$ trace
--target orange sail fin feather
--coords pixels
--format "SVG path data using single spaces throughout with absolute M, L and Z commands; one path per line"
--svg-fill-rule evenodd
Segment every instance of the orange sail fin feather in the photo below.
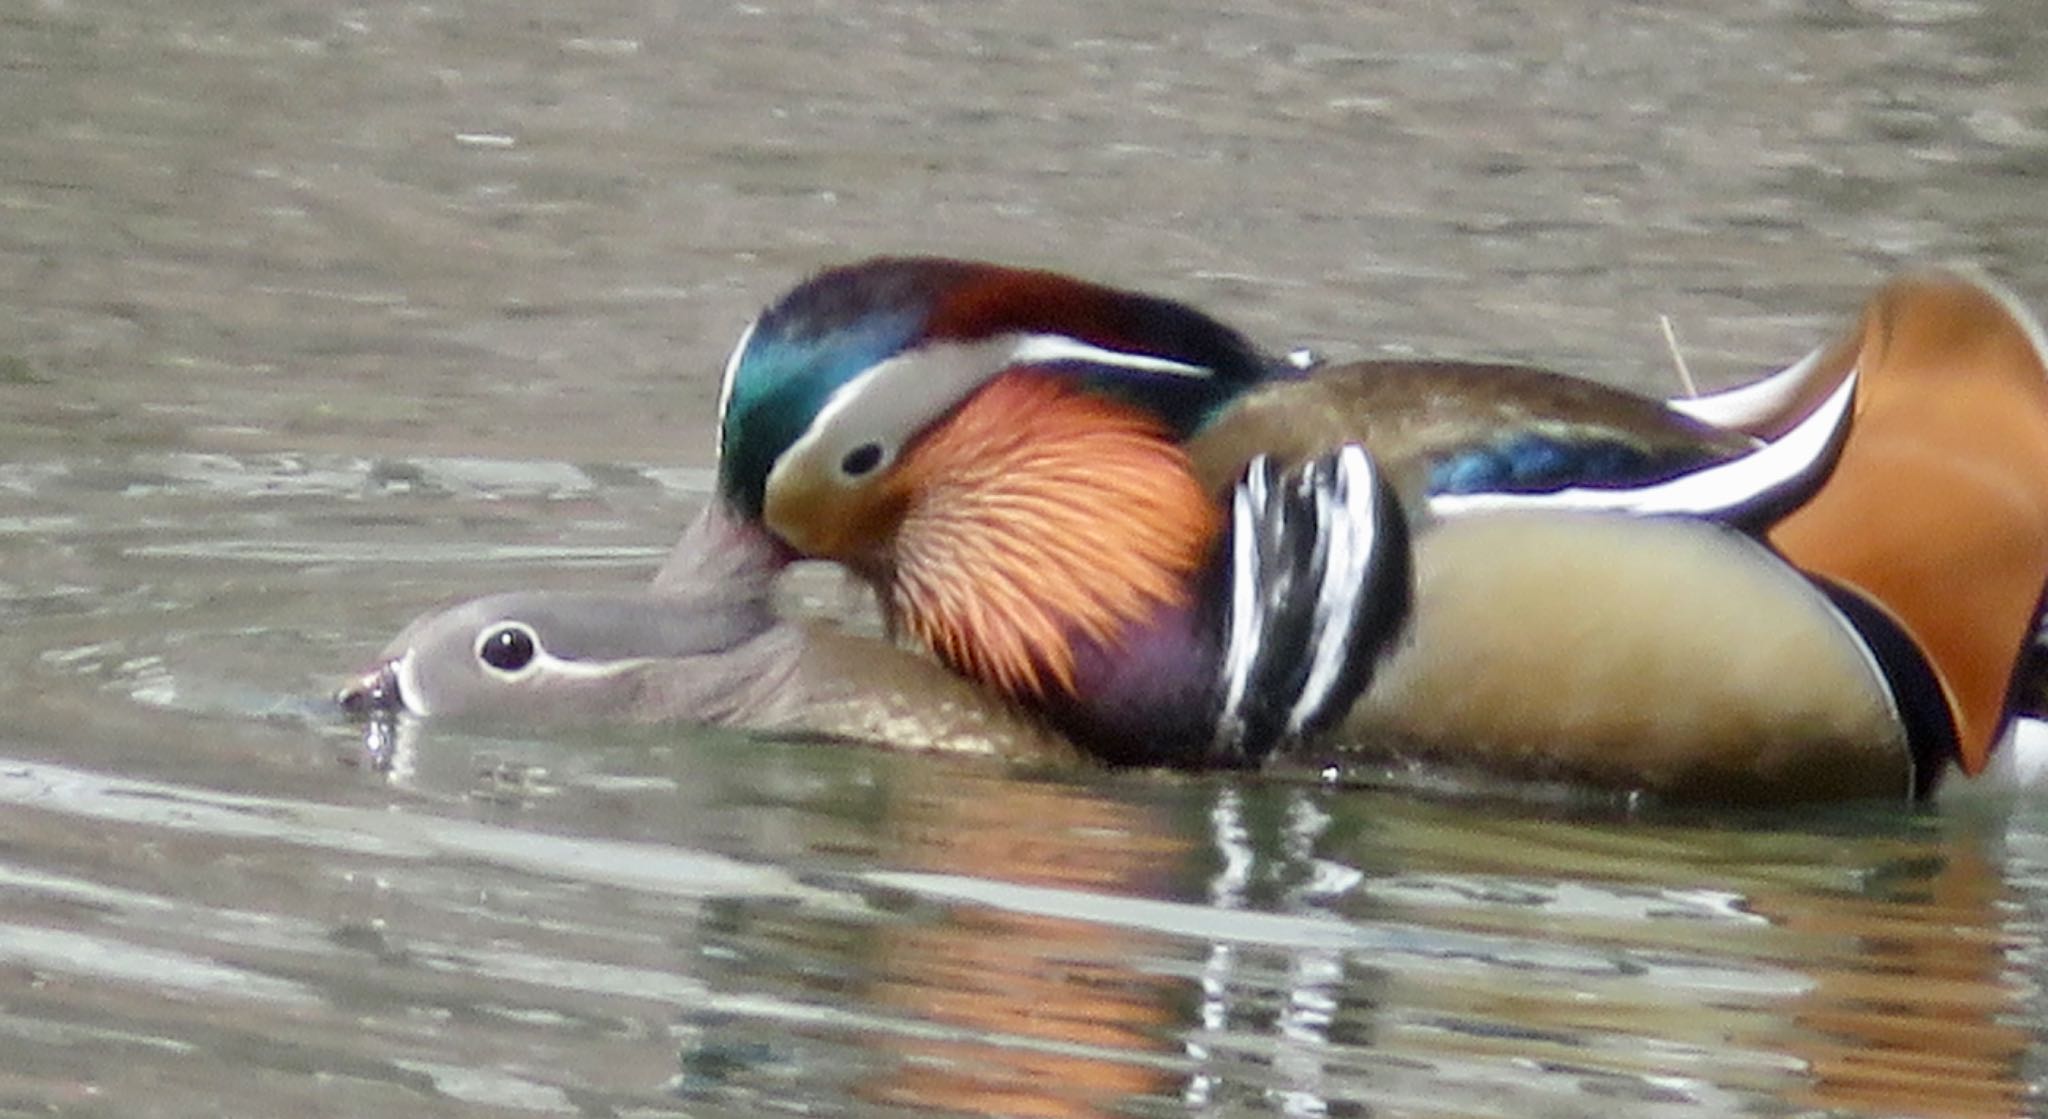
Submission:
M 887 485 L 902 510 L 891 606 L 914 636 L 955 668 L 1019 698 L 1074 693 L 1075 637 L 1107 644 L 1161 607 L 1182 605 L 1221 528 L 1221 513 L 1195 479 L 1185 453 L 1157 420 L 1137 408 L 1030 372 L 1014 371 L 996 378 L 907 450 Z
M 1942 684 L 1955 717 L 1964 771 L 1979 773 L 2003 728 L 2011 679 L 2032 633 L 2048 567 L 2048 374 L 2040 328 L 2015 302 L 1975 281 L 1944 273 L 1921 273 L 1893 281 L 1870 303 L 1860 324 L 1855 364 L 1861 376 L 1850 435 L 1833 474 L 1813 498 L 1770 531 L 1771 542 L 1799 567 L 1853 588 L 1892 614 L 1925 652 Z

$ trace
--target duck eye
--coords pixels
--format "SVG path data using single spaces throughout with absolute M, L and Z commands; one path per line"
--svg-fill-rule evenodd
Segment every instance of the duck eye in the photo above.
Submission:
M 884 452 L 881 444 L 870 442 L 860 445 L 847 452 L 840 463 L 840 470 L 847 478 L 858 478 L 871 472 L 881 465 L 884 457 Z
M 507 624 L 486 631 L 478 641 L 476 655 L 487 665 L 502 672 L 515 673 L 527 667 L 533 660 L 537 651 L 534 635 L 528 627 L 515 624 Z

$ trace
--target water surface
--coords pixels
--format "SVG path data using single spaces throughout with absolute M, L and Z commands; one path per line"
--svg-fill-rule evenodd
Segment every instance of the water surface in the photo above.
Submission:
M 48 0 L 0 14 L 0 1053 L 0 1113 L 102 1115 L 2013 1115 L 2037 1111 L 2048 814 L 2032 803 L 1683 816 L 1254 780 L 1061 773 L 720 734 L 421 734 L 380 768 L 323 697 L 414 612 L 483 587 L 628 585 L 644 576 L 705 493 L 717 368 L 750 314 L 810 269 L 874 251 L 937 251 L 1056 267 L 1194 300 L 1278 348 L 1526 359 L 1662 393 L 1677 386 L 1657 317 L 1670 315 L 1694 373 L 1717 385 L 1784 363 L 1825 338 L 1880 277 L 1912 261 L 1969 261 L 2048 305 L 2048 34 L 2024 7 L 1956 0 L 1792 0 L 1681 8 L 1533 0 L 1517 4 L 941 4 L 221 5 Z

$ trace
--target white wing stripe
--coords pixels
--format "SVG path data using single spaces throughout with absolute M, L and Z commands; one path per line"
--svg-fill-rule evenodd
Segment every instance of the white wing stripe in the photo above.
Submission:
M 1742 456 L 1653 485 L 1626 489 L 1570 488 L 1544 493 L 1490 493 L 1433 495 L 1428 501 L 1431 513 L 1444 518 L 1492 511 L 1541 510 L 1621 513 L 1646 516 L 1669 515 L 1717 516 L 1729 514 L 1795 481 L 1827 461 L 1837 448 L 1854 396 L 1857 377 L 1853 370 L 1827 399 L 1786 435 Z
M 1225 693 L 1218 730 L 1220 737 L 1234 740 L 1242 724 L 1242 710 L 1260 640 L 1256 600 L 1258 588 L 1254 572 L 1259 544 L 1255 512 L 1267 504 L 1266 482 L 1267 460 L 1262 454 L 1248 465 L 1246 478 L 1237 488 L 1232 505 L 1230 593 L 1223 667 Z M 1232 748 L 1241 744 L 1231 741 Z
M 1334 485 L 1341 508 L 1332 515 L 1319 501 L 1327 563 L 1315 610 L 1310 671 L 1288 717 L 1288 733 L 1299 735 L 1309 718 L 1326 703 L 1347 659 L 1351 637 L 1348 622 L 1357 595 L 1367 590 L 1367 579 L 1377 545 L 1377 497 L 1372 462 L 1357 444 L 1348 444 L 1338 450 Z

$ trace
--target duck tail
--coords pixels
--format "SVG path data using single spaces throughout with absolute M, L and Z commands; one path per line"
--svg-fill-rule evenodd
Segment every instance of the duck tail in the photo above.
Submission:
M 2008 291 L 1987 279 L 1946 269 L 1906 273 L 1879 290 L 1847 337 L 1817 354 L 1802 392 L 1824 391 L 1828 381 L 1814 370 L 1858 378 L 1849 432 L 1831 474 L 1809 499 L 1774 524 L 1767 537 L 1796 567 L 1848 589 L 1887 613 L 1925 654 L 1956 728 L 1958 761 L 1966 774 L 1982 771 L 2010 716 L 2013 681 L 2035 629 L 2048 576 L 2048 346 L 2040 322 Z

